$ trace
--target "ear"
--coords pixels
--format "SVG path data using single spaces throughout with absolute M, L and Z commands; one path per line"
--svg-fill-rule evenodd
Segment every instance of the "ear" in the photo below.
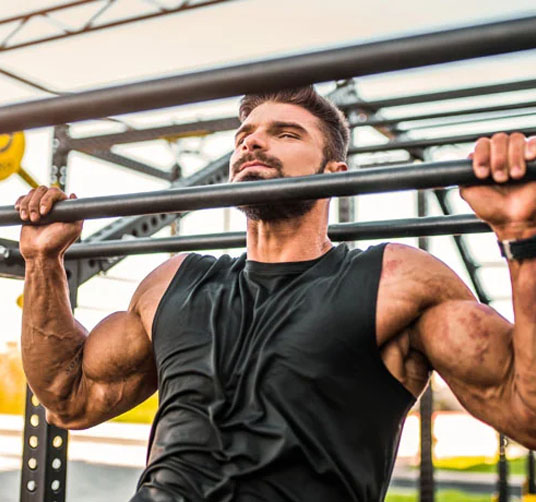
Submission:
M 348 165 L 344 162 L 338 161 L 334 161 L 332 160 L 327 163 L 324 169 L 325 174 L 326 173 L 330 173 L 343 172 L 348 170 Z

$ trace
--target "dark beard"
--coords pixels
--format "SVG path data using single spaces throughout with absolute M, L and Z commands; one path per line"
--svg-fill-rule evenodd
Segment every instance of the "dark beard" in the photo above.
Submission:
M 244 213 L 248 219 L 255 221 L 272 222 L 289 220 L 301 217 L 308 213 L 312 209 L 317 200 L 296 200 L 294 201 L 287 201 L 278 203 L 277 201 L 261 204 L 242 206 L 237 207 L 240 211 Z M 250 174 L 239 181 L 256 181 L 265 180 L 261 176 Z M 281 178 L 284 176 L 279 176 L 276 178 Z
M 295 201 L 274 202 L 236 207 L 244 213 L 249 220 L 256 221 L 270 222 L 287 221 L 292 219 L 299 218 L 310 212 L 316 203 L 316 200 L 293 200 Z M 278 175 L 272 179 L 281 178 L 285 177 L 282 171 L 282 163 L 277 159 L 259 153 L 252 158 L 240 159 L 235 165 L 253 160 L 258 160 L 277 170 Z M 243 176 L 240 181 L 261 181 L 266 178 L 254 174 Z M 320 167 L 316 170 L 316 174 L 322 173 L 327 163 L 324 158 Z

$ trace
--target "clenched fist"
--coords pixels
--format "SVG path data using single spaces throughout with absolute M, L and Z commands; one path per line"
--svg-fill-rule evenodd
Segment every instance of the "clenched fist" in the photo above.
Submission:
M 489 138 L 480 138 L 476 144 L 472 157 L 475 176 L 480 179 L 492 178 L 497 184 L 466 187 L 461 188 L 461 195 L 470 205 L 478 217 L 490 224 L 501 240 L 510 239 L 523 239 L 536 234 L 536 182 L 522 182 L 526 172 L 526 162 L 536 160 L 536 137 L 528 138 L 519 133 L 510 134 L 498 133 Z M 504 184 L 510 180 L 519 182 L 515 184 Z
M 68 197 L 64 192 L 57 188 L 49 188 L 42 186 L 32 189 L 29 193 L 18 198 L 15 204 L 15 209 L 19 211 L 22 222 L 31 223 L 22 226 L 20 241 L 20 247 L 21 253 L 25 260 L 41 257 L 49 257 L 62 256 L 69 246 L 79 238 L 82 230 L 82 222 L 64 223 L 57 222 L 44 225 L 39 225 L 40 218 L 49 213 L 56 202 L 68 199 L 73 199 L 77 197 L 73 194 Z

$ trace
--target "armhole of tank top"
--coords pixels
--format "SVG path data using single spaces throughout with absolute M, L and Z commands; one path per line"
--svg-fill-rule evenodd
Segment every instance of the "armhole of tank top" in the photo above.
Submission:
M 151 328 L 152 340 L 152 344 L 154 345 L 156 330 L 158 322 L 161 312 L 163 309 L 168 297 L 181 276 L 185 275 L 187 262 L 189 262 L 195 257 L 199 258 L 201 256 L 195 253 L 189 253 L 180 264 L 175 274 L 163 295 L 157 307 Z
M 417 400 L 410 391 L 389 371 L 382 358 L 380 348 L 377 342 L 376 326 L 377 308 L 379 289 L 381 274 L 383 267 L 383 259 L 385 250 L 389 242 L 386 242 L 374 247 L 376 248 L 372 252 L 379 252 L 379 264 L 377 268 L 378 272 L 376 276 L 375 293 L 372 308 L 374 313 L 373 320 L 372 340 L 371 341 L 378 366 L 385 375 L 387 381 L 390 381 L 393 388 L 403 392 L 413 403 Z

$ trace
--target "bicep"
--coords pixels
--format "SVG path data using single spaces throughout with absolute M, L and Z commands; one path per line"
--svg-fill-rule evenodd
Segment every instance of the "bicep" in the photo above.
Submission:
M 144 328 L 140 317 L 132 311 L 114 313 L 103 320 L 88 334 L 86 341 L 79 355 L 79 380 L 71 398 L 72 402 L 68 419 L 49 413 L 49 419 L 58 425 L 69 428 L 86 428 L 106 420 L 122 413 L 143 401 L 156 390 L 156 372 L 151 342 Z
M 67 419 L 57 414 L 49 417 L 58 425 L 68 428 L 86 428 L 118 415 L 138 404 L 155 392 L 157 385 L 157 373 L 152 346 L 150 329 L 158 304 L 186 255 L 176 255 L 159 266 L 142 281 L 134 293 L 128 311 L 115 313 L 102 320 L 87 336 L 86 340 L 79 353 L 79 359 L 68 366 L 71 371 L 78 371 L 78 383 L 72 393 Z
M 470 300 L 451 300 L 433 306 L 425 311 L 416 322 L 411 331 L 411 338 L 413 345 L 423 352 L 433 367 L 445 380 L 460 401 L 472 414 L 489 423 L 500 421 L 508 399 L 508 391 L 512 373 L 513 362 L 512 341 L 512 325 L 495 311 L 489 307 Z

